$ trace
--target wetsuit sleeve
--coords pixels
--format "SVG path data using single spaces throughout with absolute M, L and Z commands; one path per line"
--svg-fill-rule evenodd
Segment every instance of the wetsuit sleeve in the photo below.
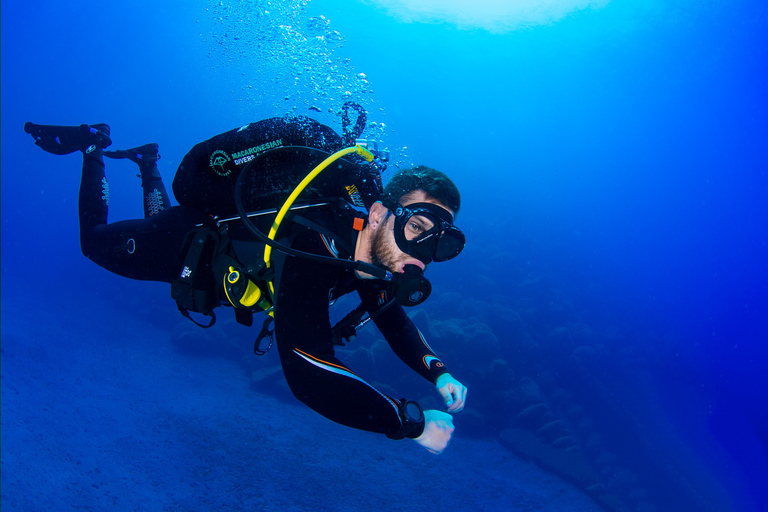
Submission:
M 281 273 L 275 309 L 275 337 L 286 381 L 294 395 L 313 410 L 337 423 L 359 429 L 391 435 L 399 431 L 402 426 L 398 410 L 399 402 L 376 389 L 339 360 L 334 353 L 329 315 L 329 292 L 344 271 L 336 267 L 296 257 L 286 257 L 276 270 Z M 317 247 L 294 242 L 293 247 L 317 253 Z
M 385 338 L 396 355 L 412 369 L 434 384 L 439 376 L 449 372 L 444 364 L 429 345 L 422 334 L 405 312 L 404 308 L 398 303 L 390 304 L 384 307 L 380 307 L 381 298 L 388 295 L 386 289 L 370 286 L 359 291 L 362 301 L 377 327 Z

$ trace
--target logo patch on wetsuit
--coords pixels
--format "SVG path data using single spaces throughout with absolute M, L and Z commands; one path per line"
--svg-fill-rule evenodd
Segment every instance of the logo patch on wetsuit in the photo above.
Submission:
M 437 357 L 431 356 L 425 356 L 424 358 L 424 362 L 428 369 L 429 368 L 430 368 L 432 363 L 436 361 L 435 366 L 439 368 L 444 366 L 444 365 Z
M 230 156 L 222 150 L 215 150 L 211 155 L 209 162 L 211 167 L 218 175 L 223 176 L 227 176 L 231 173 L 232 169 L 226 167 L 226 164 L 230 162 L 231 160 Z
M 101 179 L 102 189 L 102 200 L 104 200 L 106 205 L 109 206 L 109 186 L 107 181 L 105 177 Z
M 160 212 L 160 211 L 164 210 L 164 204 L 163 206 L 162 196 L 158 190 L 154 188 L 154 190 L 147 194 L 145 202 L 148 210 L 149 216 L 153 216 Z

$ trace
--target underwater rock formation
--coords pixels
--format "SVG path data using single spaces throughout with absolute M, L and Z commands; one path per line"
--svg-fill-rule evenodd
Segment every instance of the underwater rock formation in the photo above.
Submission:
M 611 512 L 622 512 L 628 510 L 619 497 L 607 492 L 589 463 L 578 449 L 564 449 L 543 441 L 535 434 L 526 429 L 513 428 L 504 430 L 499 436 L 499 440 L 502 445 L 522 457 L 531 460 L 541 467 L 574 484 L 585 492 L 604 508 Z

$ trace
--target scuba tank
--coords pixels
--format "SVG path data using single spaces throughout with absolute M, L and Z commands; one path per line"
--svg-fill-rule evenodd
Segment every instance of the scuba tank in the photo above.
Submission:
M 314 120 L 303 116 L 270 118 L 236 128 L 195 145 L 183 158 L 176 172 L 172 186 L 174 196 L 180 205 L 194 208 L 219 217 L 236 214 L 233 198 L 237 181 L 242 171 L 267 152 L 273 152 L 272 156 L 258 164 L 259 171 L 253 174 L 255 182 L 249 192 L 255 202 L 251 203 L 245 198 L 246 208 L 259 209 L 279 206 L 298 183 L 318 162 L 305 159 L 301 166 L 287 158 L 282 161 L 274 156 L 274 150 L 291 146 L 310 148 L 327 153 L 333 153 L 347 146 L 353 146 L 365 129 L 367 117 L 364 108 L 353 102 L 346 102 L 341 109 L 342 123 L 342 135 L 337 134 L 333 129 Z M 363 199 L 357 206 L 368 208 L 378 197 L 381 187 L 380 171 L 376 170 L 373 179 L 378 181 L 358 191 Z M 330 198 L 336 191 L 323 188 L 323 183 L 315 182 L 310 189 L 323 190 Z M 350 118 L 350 109 L 356 114 L 356 118 Z M 373 199 L 365 202 L 366 196 Z M 349 195 L 353 195 L 354 191 L 348 191 Z M 301 200 L 308 198 L 306 193 Z
M 270 150 L 287 146 L 304 146 L 330 152 L 340 149 L 343 145 L 343 139 L 330 128 L 308 118 L 271 118 L 246 125 L 229 131 L 195 145 L 183 158 L 176 172 L 172 186 L 174 195 L 179 204 L 201 210 L 212 215 L 224 216 L 236 213 L 233 200 L 235 185 L 241 171 L 259 156 Z M 283 187 L 291 178 L 285 175 L 285 179 L 274 184 Z M 273 185 L 265 182 L 264 187 Z

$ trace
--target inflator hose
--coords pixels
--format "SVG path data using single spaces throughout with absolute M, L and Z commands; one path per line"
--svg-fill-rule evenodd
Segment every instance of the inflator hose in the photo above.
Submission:
M 275 241 L 276 235 L 281 223 L 295 200 L 316 176 L 332 163 L 345 155 L 355 152 L 370 162 L 375 157 L 363 147 L 357 145 L 340 150 L 328 157 L 311 171 L 296 187 L 280 209 L 270 230 L 269 235 L 264 235 L 251 221 L 242 203 L 242 184 L 244 173 L 241 173 L 235 185 L 234 200 L 237 211 L 246 228 L 261 241 L 266 244 L 264 259 L 267 268 L 271 268 L 271 255 L 272 247 L 284 253 L 290 255 L 343 267 L 349 269 L 361 271 L 387 281 L 392 279 L 392 274 L 387 270 L 371 264 L 360 261 L 343 260 L 297 250 Z M 274 287 L 272 281 L 268 281 L 270 293 L 274 295 Z

